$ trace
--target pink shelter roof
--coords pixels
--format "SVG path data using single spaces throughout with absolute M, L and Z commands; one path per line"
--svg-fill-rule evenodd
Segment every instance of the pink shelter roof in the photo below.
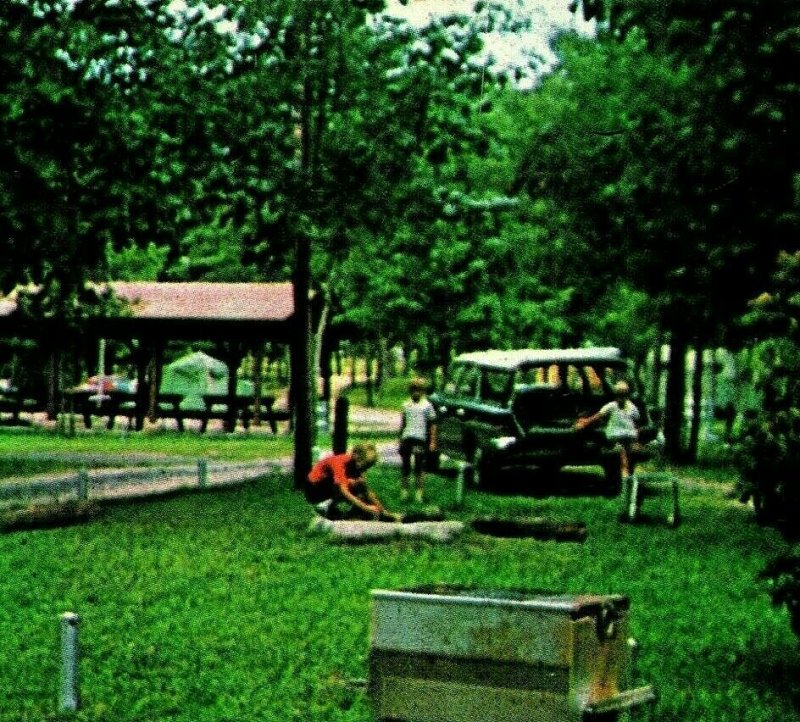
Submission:
M 290 282 L 270 283 L 160 282 L 126 282 L 116 281 L 109 284 L 118 298 L 127 302 L 134 318 L 143 319 L 273 322 L 285 321 L 291 318 L 294 312 L 293 286 Z

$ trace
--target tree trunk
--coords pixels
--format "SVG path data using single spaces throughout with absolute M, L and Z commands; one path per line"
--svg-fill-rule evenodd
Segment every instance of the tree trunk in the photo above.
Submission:
M 373 355 L 371 348 L 367 351 L 365 377 L 366 389 L 366 403 L 369 408 L 373 408 L 375 405 L 374 394 L 373 371 Z
M 684 409 L 686 390 L 686 362 L 687 342 L 673 334 L 670 345 L 664 419 L 665 453 L 668 458 L 673 461 L 682 461 L 684 456 L 683 441 L 684 417 Z
M 695 360 L 692 381 L 692 397 L 693 401 L 691 422 L 689 438 L 689 442 L 687 450 L 687 460 L 696 462 L 698 450 L 698 446 L 701 424 L 703 416 L 703 377 L 705 368 L 704 357 L 704 348 L 698 344 L 695 350 Z
M 660 330 L 656 336 L 655 343 L 653 349 L 653 354 L 650 383 L 649 387 L 647 391 L 649 396 L 648 403 L 653 409 L 657 409 L 660 417 L 659 422 L 663 421 L 663 413 L 661 393 L 661 383 L 663 372 L 662 354 L 663 340 Z

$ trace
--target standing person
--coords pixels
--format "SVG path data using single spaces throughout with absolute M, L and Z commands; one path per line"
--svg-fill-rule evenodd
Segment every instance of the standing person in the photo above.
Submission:
M 425 397 L 426 381 L 418 378 L 412 381 L 409 388 L 410 398 L 405 401 L 402 407 L 402 415 L 400 431 L 400 454 L 402 463 L 401 474 L 401 498 L 406 501 L 409 497 L 409 479 L 413 469 L 416 485 L 416 501 L 422 503 L 425 497 L 424 486 L 424 469 L 427 452 L 434 452 L 437 447 L 437 436 L 436 415 L 432 403 Z
M 621 476 L 623 482 L 633 475 L 635 462 L 632 453 L 633 445 L 638 437 L 639 410 L 629 397 L 630 393 L 629 385 L 624 381 L 620 381 L 615 384 L 614 389 L 615 400 L 607 403 L 596 413 L 590 416 L 579 418 L 575 424 L 576 430 L 581 430 L 600 421 L 606 420 L 605 432 L 607 439 L 614 442 L 619 451 Z
M 318 512 L 329 519 L 398 520 L 395 515 L 385 511 L 383 504 L 367 484 L 365 474 L 379 459 L 374 443 L 355 444 L 349 453 L 327 456 L 316 463 L 309 473 L 306 493 L 308 500 L 315 504 Z

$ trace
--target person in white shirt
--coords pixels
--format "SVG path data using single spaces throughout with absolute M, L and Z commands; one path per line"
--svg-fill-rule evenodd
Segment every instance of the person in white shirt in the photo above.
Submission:
M 618 381 L 614 387 L 615 400 L 606 404 L 596 413 L 590 416 L 579 418 L 575 424 L 576 430 L 582 430 L 600 421 L 606 420 L 605 432 L 606 437 L 616 445 L 620 452 L 621 475 L 623 480 L 633 475 L 634 467 L 632 448 L 638 437 L 638 428 L 640 413 L 637 407 L 629 398 L 630 392 L 629 385 L 624 381 Z
M 403 403 L 400 433 L 400 454 L 402 462 L 401 475 L 401 498 L 406 501 L 409 497 L 409 480 L 413 469 L 416 485 L 416 501 L 420 503 L 424 501 L 424 470 L 427 451 L 436 451 L 437 443 L 436 415 L 432 404 L 425 396 L 426 382 L 422 379 L 414 379 L 409 388 L 410 398 Z

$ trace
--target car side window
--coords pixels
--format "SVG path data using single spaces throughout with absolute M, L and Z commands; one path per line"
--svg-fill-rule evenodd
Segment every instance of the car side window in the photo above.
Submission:
M 585 366 L 584 371 L 587 380 L 586 391 L 588 395 L 599 397 L 606 395 L 606 388 L 604 380 L 604 375 L 607 369 L 598 369 L 592 366 Z
M 480 375 L 480 370 L 474 366 L 470 365 L 462 365 L 454 369 L 451 380 L 445 384 L 445 392 L 450 395 L 470 399 L 477 397 Z
M 566 379 L 566 386 L 570 392 L 577 394 L 583 394 L 585 389 L 585 379 L 581 369 L 574 365 L 570 365 L 566 367 L 565 381 Z
M 614 386 L 618 381 L 627 380 L 627 375 L 623 369 L 614 367 L 605 367 L 599 370 L 602 373 L 603 387 L 598 393 L 607 395 L 611 394 Z
M 512 381 L 512 377 L 507 371 L 488 370 L 484 370 L 480 393 L 481 400 L 487 403 L 498 406 L 507 406 L 510 394 L 510 385 Z

